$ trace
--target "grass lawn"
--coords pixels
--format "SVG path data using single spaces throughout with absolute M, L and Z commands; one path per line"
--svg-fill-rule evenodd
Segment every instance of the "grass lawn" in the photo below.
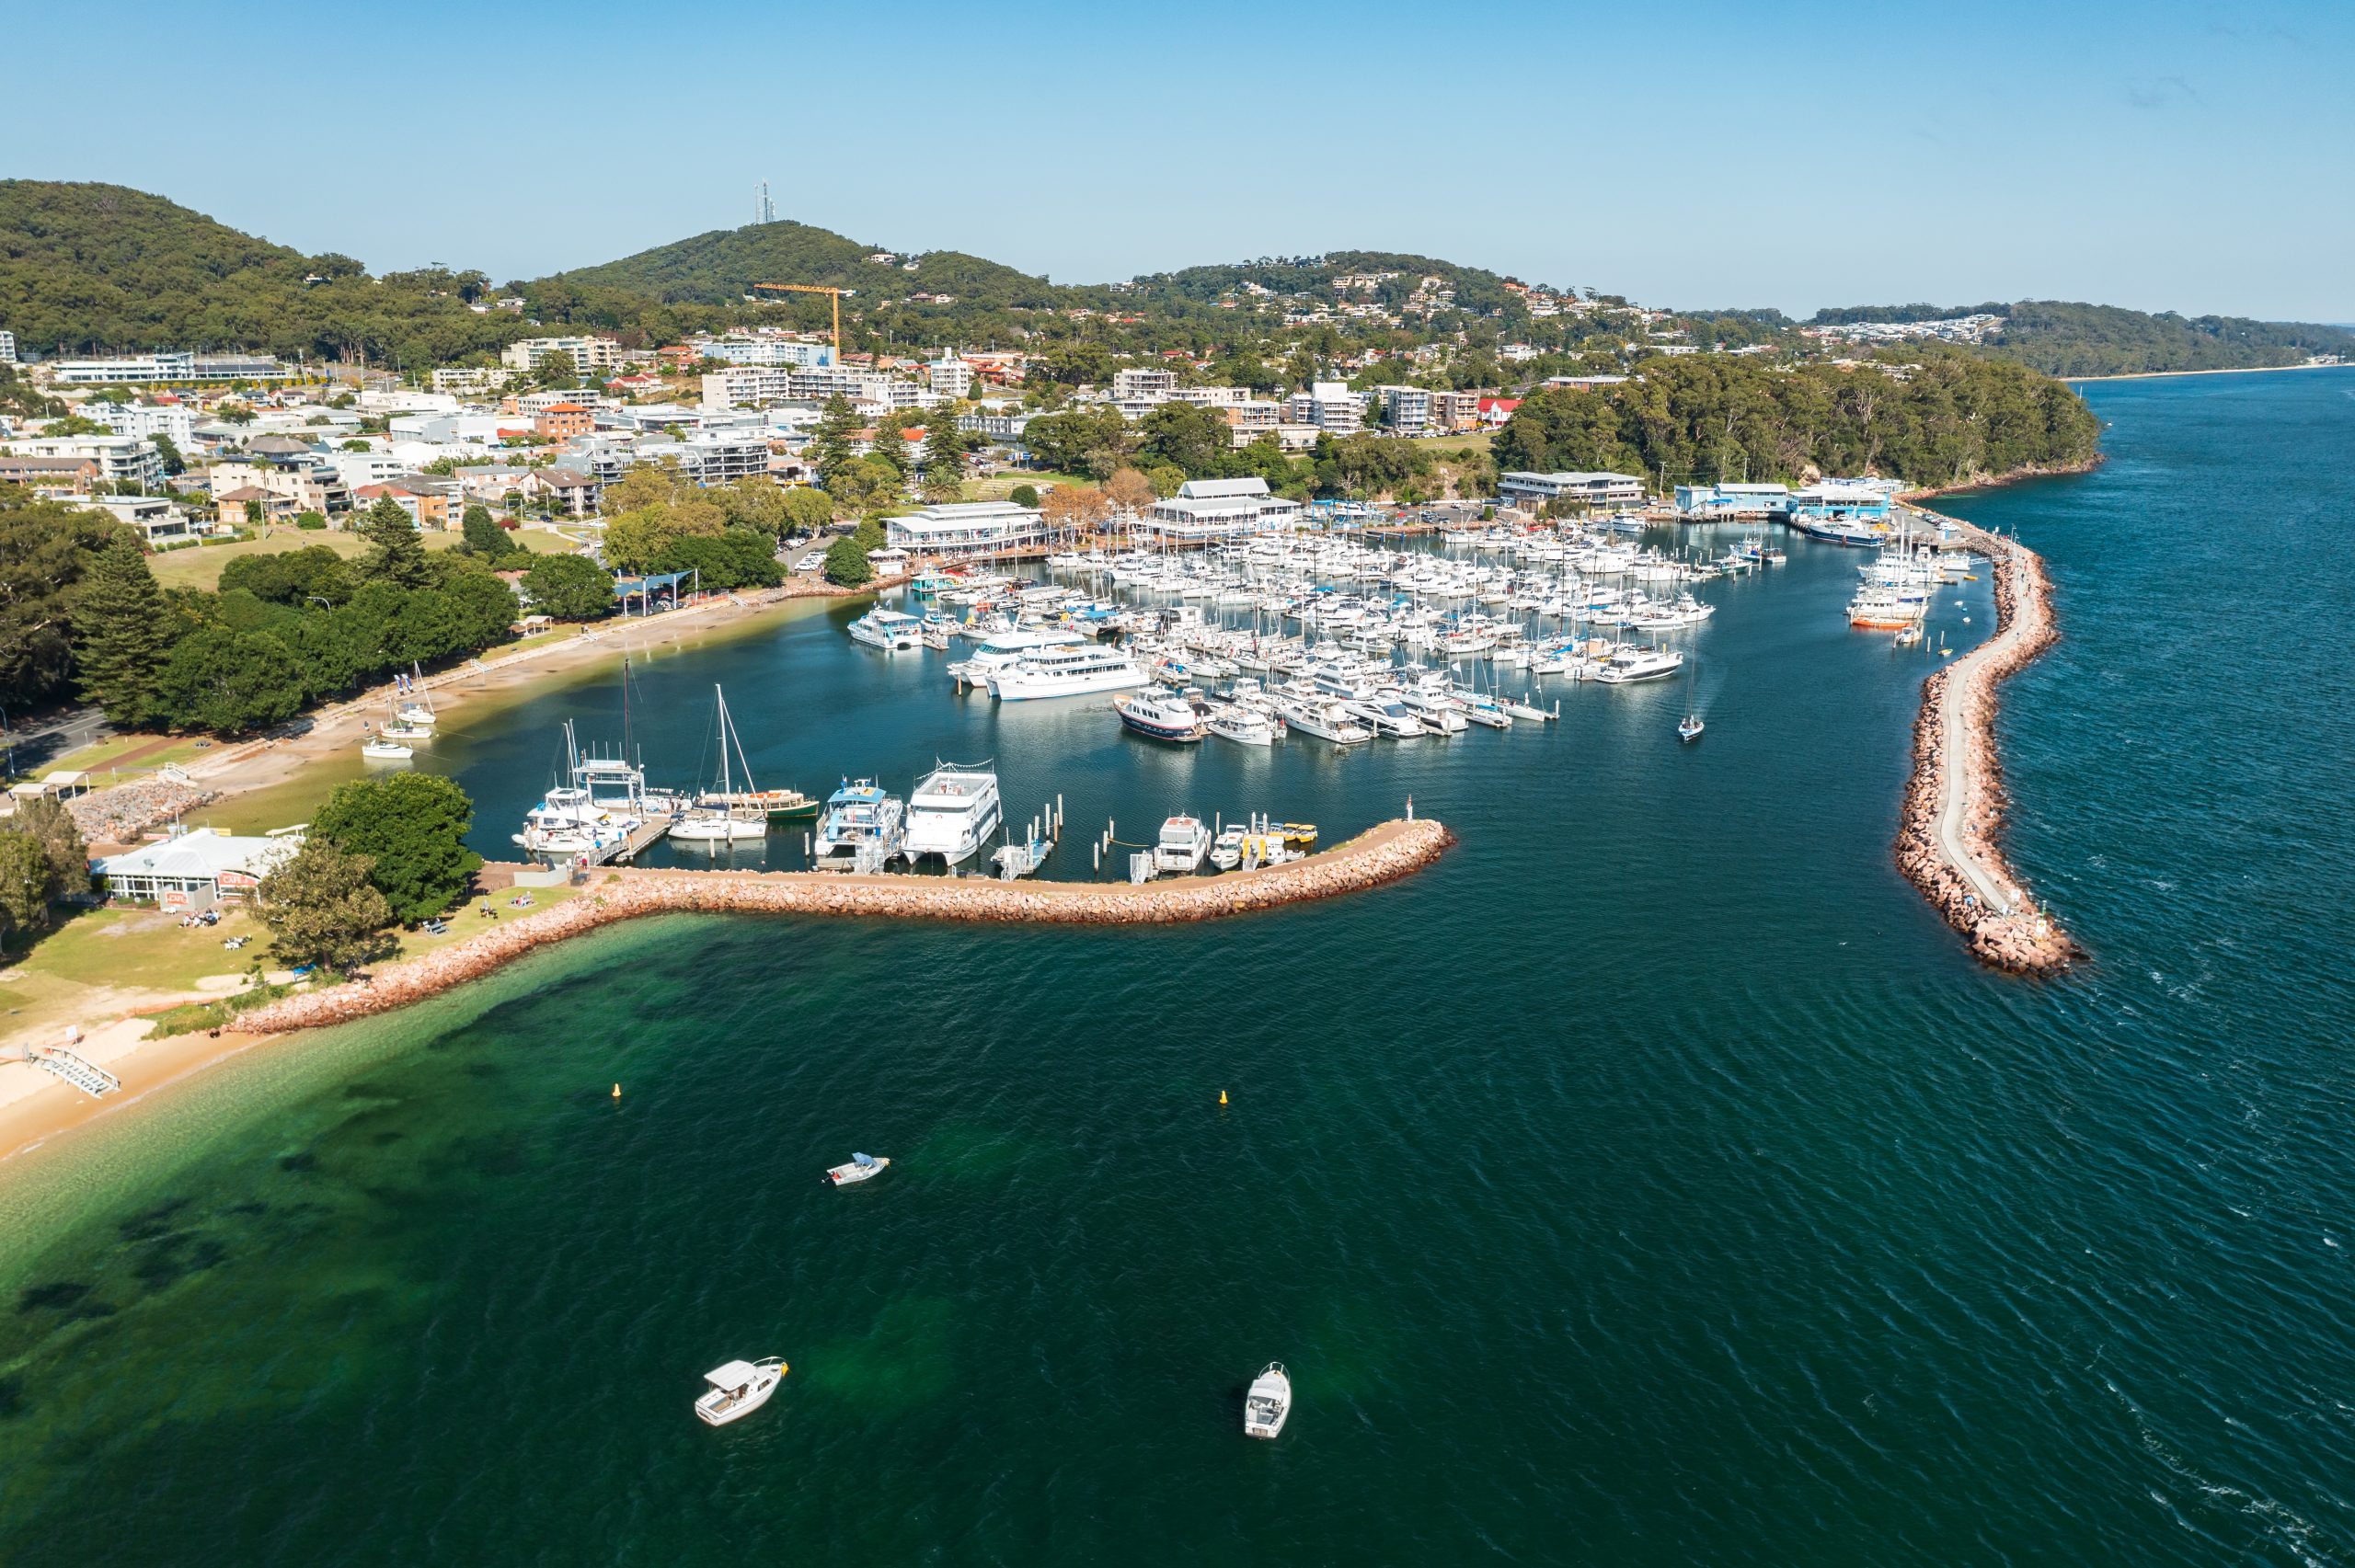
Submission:
M 1489 452 L 1493 445 L 1493 433 L 1482 431 L 1451 435 L 1419 441 L 1417 446 L 1443 456 L 1453 456 L 1468 452 Z
M 1050 472 L 1010 472 L 967 481 L 965 487 L 965 498 L 979 500 L 1004 500 L 1014 488 L 1026 484 L 1040 489 L 1051 485 L 1090 486 L 1096 483 L 1090 476 Z
M 202 977 L 243 973 L 264 955 L 268 935 L 247 912 L 235 909 L 215 927 L 182 929 L 177 914 L 125 908 L 106 908 L 79 913 L 44 935 L 7 976 L 11 986 L 41 975 L 92 987 L 123 987 L 167 991 L 192 990 Z M 233 951 L 222 946 L 224 937 L 254 937 L 247 946 Z
M 274 525 L 264 536 L 224 544 L 167 551 L 148 558 L 158 583 L 165 588 L 215 589 L 226 562 L 241 556 L 269 555 L 321 544 L 348 559 L 364 553 L 367 544 L 353 532 L 337 530 L 303 531 L 287 525 Z M 449 549 L 464 542 L 462 533 L 436 530 L 423 534 L 427 549 Z

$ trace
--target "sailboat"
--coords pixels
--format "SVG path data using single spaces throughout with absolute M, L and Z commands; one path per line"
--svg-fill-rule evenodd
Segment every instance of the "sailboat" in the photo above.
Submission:
M 396 715 L 403 724 L 428 729 L 436 723 L 438 716 L 434 710 L 421 673 L 421 667 L 414 660 L 412 664 L 413 689 L 422 700 L 406 703 L 399 707 Z
M 722 804 L 692 807 L 670 830 L 672 839 L 693 842 L 722 842 L 765 838 L 767 830 L 765 810 L 740 817 L 731 804 L 736 795 L 736 765 L 741 763 L 744 792 L 756 793 L 748 761 L 742 756 L 741 744 L 727 708 L 722 689 L 715 683 L 719 744 L 720 781 L 718 798 Z
M 1698 738 L 1706 727 L 1703 720 L 1698 716 L 1693 695 L 1693 682 L 1697 665 L 1696 661 L 1688 666 L 1688 713 L 1676 727 L 1681 742 L 1689 743 Z

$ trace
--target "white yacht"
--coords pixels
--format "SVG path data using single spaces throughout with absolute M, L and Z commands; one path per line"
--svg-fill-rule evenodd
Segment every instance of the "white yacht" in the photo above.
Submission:
M 1244 1434 L 1254 1438 L 1273 1439 L 1279 1436 L 1286 1424 L 1292 1402 L 1292 1391 L 1287 1371 L 1281 1363 L 1270 1363 L 1258 1376 L 1247 1390 L 1244 1415 Z
M 1148 684 L 1149 677 L 1123 650 L 1109 647 L 1082 646 L 1040 648 L 987 674 L 986 682 L 993 696 L 1002 701 L 1030 700 L 1131 690 Z
M 827 1169 L 821 1179 L 833 1185 L 851 1185 L 866 1181 L 879 1173 L 892 1162 L 889 1157 L 875 1157 L 860 1152 L 855 1152 L 850 1162 Z
M 1242 862 L 1246 833 L 1241 826 L 1230 826 L 1223 829 L 1212 841 L 1208 857 L 1212 864 L 1221 872 L 1235 871 Z
M 1373 739 L 1373 731 L 1350 715 L 1338 699 L 1290 696 L 1277 699 L 1277 713 L 1289 729 L 1298 730 L 1344 746 Z
M 1236 743 L 1256 746 L 1270 746 L 1280 734 L 1278 722 L 1269 715 L 1241 705 L 1214 705 L 1204 723 L 1208 733 Z
M 985 685 L 990 672 L 1014 665 L 1025 658 L 1044 649 L 1085 646 L 1090 640 L 1081 633 L 1064 628 L 1019 627 L 992 633 L 982 638 L 969 656 L 947 666 L 952 679 L 970 685 Z
M 1639 647 L 1629 645 L 1615 650 L 1592 678 L 1605 683 L 1624 683 L 1673 675 L 1683 666 L 1684 655 L 1679 650 Z
M 670 830 L 669 838 L 689 842 L 718 843 L 764 839 L 768 830 L 766 811 L 729 805 L 697 807 L 685 811 Z M 749 795 L 758 791 L 725 703 L 723 690 L 715 684 L 720 761 L 718 799 L 732 803 L 737 797 L 737 772 L 741 764 L 743 791 Z
M 767 1402 L 789 1369 L 782 1358 L 770 1357 L 755 1362 L 733 1360 L 706 1374 L 706 1390 L 695 1402 L 695 1414 L 708 1425 L 723 1425 L 752 1413 Z
M 1201 716 L 1182 695 L 1156 688 L 1150 691 L 1124 693 L 1114 696 L 1111 703 L 1126 727 L 1152 738 L 1178 743 L 1199 742 L 1207 732 Z
M 852 622 L 847 628 L 853 640 L 890 652 L 918 648 L 922 642 L 922 623 L 918 617 L 878 606 Z
M 1396 692 L 1379 692 L 1374 695 L 1345 702 L 1347 710 L 1379 735 L 1398 738 L 1419 737 L 1428 732 L 1419 715 L 1406 706 L 1400 695 Z
M 973 856 L 999 829 L 1003 818 L 998 777 L 993 771 L 936 762 L 936 768 L 918 781 L 907 802 L 902 850 L 909 860 L 936 855 L 952 867 Z
M 874 856 L 886 858 L 900 852 L 904 814 L 903 803 L 867 779 L 844 783 L 829 798 L 821 813 L 813 843 L 813 856 L 821 862 L 850 857 Z
M 1200 870 L 1212 847 L 1212 836 L 1208 827 L 1188 814 L 1168 818 L 1161 828 L 1154 853 L 1154 866 L 1158 873 L 1192 873 Z

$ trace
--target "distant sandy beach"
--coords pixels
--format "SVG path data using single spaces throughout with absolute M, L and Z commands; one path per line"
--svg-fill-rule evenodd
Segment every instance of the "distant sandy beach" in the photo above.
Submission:
M 2239 367 L 2217 369 L 2164 372 L 2130 372 L 2098 375 L 2071 375 L 2058 378 L 2071 384 L 2085 383 L 2155 379 L 2170 379 L 2178 377 L 2234 375 L 2300 371 L 2342 370 L 2355 368 L 2355 363 L 2328 364 L 2301 363 L 2293 365 Z

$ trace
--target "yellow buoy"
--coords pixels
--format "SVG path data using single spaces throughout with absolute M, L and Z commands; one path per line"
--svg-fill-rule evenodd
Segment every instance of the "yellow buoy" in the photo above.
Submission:
M 1226 1092 L 1222 1089 L 1219 1095 L 1219 1103 L 1222 1106 L 1228 1104 L 1228 1097 Z
M 622 1089 L 616 1082 L 612 1087 L 611 1097 L 617 1100 L 622 1097 Z

